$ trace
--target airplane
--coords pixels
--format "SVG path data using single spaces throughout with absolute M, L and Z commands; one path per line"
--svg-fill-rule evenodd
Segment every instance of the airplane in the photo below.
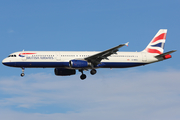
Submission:
M 66 76 L 75 75 L 77 70 L 82 73 L 80 77 L 82 81 L 83 80 L 86 79 L 86 75 L 82 72 L 85 71 L 90 70 L 91 75 L 93 75 L 97 73 L 96 69 L 101 68 L 126 68 L 140 66 L 148 64 L 165 60 L 171 58 L 170 54 L 176 51 L 177 50 L 174 50 L 164 53 L 164 46 L 166 38 L 167 30 L 168 29 L 160 29 L 151 41 L 143 51 L 139 52 L 118 52 L 119 48 L 123 47 L 124 46 L 128 46 L 129 42 L 124 44 L 121 44 L 112 48 L 101 52 L 83 51 L 25 51 L 15 52 L 11 54 L 6 58 L 2 61 L 2 64 L 12 67 L 18 67 L 22 69 L 21 77 L 25 76 L 24 72 L 25 68 L 54 68 L 54 71 L 55 75 L 60 76 Z

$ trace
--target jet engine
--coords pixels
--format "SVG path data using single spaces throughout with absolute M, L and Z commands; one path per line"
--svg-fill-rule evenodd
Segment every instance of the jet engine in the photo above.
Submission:
M 72 68 L 85 68 L 91 66 L 91 63 L 88 62 L 84 60 L 72 60 L 70 61 L 69 62 L 69 66 Z
M 59 68 L 55 68 L 54 71 L 55 75 L 60 76 L 66 76 L 75 75 L 76 74 L 76 70 L 75 69 L 71 69 Z

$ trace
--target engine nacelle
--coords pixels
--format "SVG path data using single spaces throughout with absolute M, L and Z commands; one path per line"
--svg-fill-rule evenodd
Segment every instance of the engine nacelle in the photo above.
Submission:
M 73 68 L 85 68 L 90 66 L 92 64 L 84 60 L 72 60 L 70 61 L 69 62 L 69 66 Z
M 55 75 L 60 76 L 66 76 L 75 75 L 76 74 L 76 70 L 75 69 L 71 69 L 59 68 L 55 68 L 54 71 Z

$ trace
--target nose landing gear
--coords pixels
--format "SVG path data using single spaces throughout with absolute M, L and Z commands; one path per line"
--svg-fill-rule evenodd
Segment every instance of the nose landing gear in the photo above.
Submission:
M 21 77 L 22 77 L 26 74 L 23 73 L 21 73 Z
M 23 66 L 21 76 L 22 78 L 25 74 L 24 73 L 25 68 Z

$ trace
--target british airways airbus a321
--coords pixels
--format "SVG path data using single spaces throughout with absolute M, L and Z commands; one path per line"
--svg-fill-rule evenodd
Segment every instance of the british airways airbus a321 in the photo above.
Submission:
M 176 51 L 177 50 L 168 51 L 170 52 L 163 53 L 164 49 L 165 39 L 166 39 L 167 29 L 160 29 L 157 33 L 152 40 L 144 50 L 140 52 L 118 52 L 118 49 L 126 45 L 128 45 L 128 43 L 119 45 L 110 49 L 101 52 L 73 51 L 22 51 L 13 53 L 3 60 L 2 63 L 7 66 L 13 67 L 17 67 L 22 68 L 22 72 L 21 74 L 22 78 L 25 74 L 24 73 L 24 69 L 27 68 L 54 68 L 54 71 L 55 75 L 60 76 L 66 76 L 75 75 L 77 70 L 83 74 L 79 77 L 83 80 L 87 77 L 86 76 L 83 72 L 89 70 L 92 75 L 96 74 L 96 69 L 99 68 L 126 68 L 131 67 L 140 66 L 152 63 L 157 62 L 171 58 L 170 54 Z

